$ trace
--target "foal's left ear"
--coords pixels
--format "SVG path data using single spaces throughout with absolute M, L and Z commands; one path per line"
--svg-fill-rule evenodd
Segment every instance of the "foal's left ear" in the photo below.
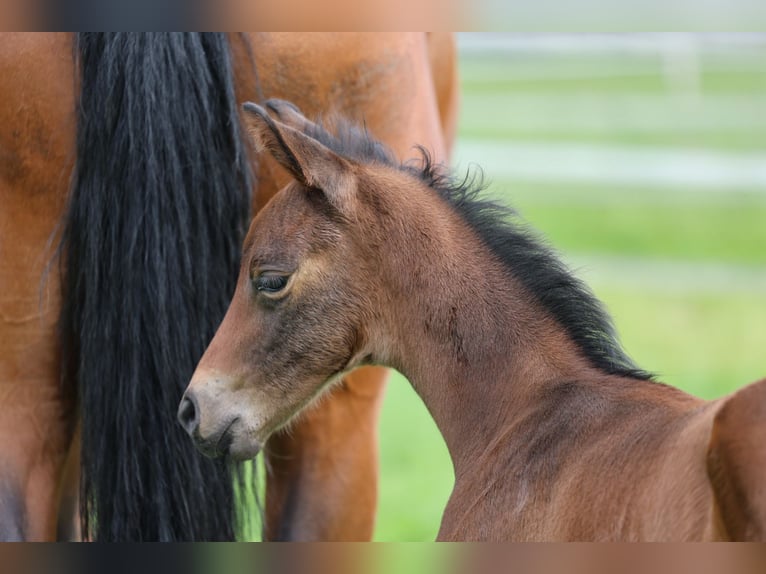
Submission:
M 335 208 L 342 212 L 349 210 L 355 184 L 351 166 L 349 162 L 312 137 L 271 117 L 264 108 L 248 101 L 244 106 L 246 127 L 258 151 L 266 151 L 298 181 L 305 186 L 321 190 Z M 307 125 L 311 125 L 310 120 L 305 120 Z

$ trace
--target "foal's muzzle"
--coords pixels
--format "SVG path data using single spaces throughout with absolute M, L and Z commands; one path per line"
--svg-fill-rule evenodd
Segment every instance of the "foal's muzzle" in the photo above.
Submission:
M 179 406 L 177 417 L 180 424 L 193 441 L 198 450 L 208 457 L 228 456 L 236 460 L 246 460 L 254 458 L 261 449 L 262 442 L 256 438 L 251 427 L 254 414 L 248 407 L 248 403 L 230 391 L 233 385 L 228 379 L 219 375 L 210 377 L 202 375 L 195 378 L 184 393 Z
M 188 389 L 180 403 L 177 417 L 180 424 L 191 438 L 199 451 L 211 458 L 219 457 L 228 454 L 233 441 L 232 431 L 240 417 L 233 417 L 226 421 L 219 421 L 212 431 L 203 436 L 200 430 L 200 408 L 195 393 Z

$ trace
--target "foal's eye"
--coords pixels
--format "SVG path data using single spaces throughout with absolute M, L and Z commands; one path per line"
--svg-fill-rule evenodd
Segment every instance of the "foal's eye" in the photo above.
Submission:
M 272 295 L 280 293 L 287 286 L 290 276 L 284 273 L 272 272 L 264 272 L 257 276 L 254 283 L 257 291 L 267 295 Z

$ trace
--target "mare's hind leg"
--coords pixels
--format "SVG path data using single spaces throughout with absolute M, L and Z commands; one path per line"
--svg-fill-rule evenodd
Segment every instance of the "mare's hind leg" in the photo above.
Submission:
M 59 311 L 57 267 L 53 267 L 46 283 L 43 278 L 52 254 L 49 245 L 63 208 L 71 166 L 74 135 L 74 85 L 71 38 L 65 34 L 9 34 L 0 35 L 0 240 L 0 422 L 0 538 L 23 538 L 29 540 L 53 540 L 55 536 L 58 482 L 72 434 L 73 402 L 61 387 L 56 326 Z
M 729 539 L 737 541 L 766 541 L 766 378 L 738 391 L 725 402 L 716 415 L 708 455 L 708 471 L 715 495 L 717 518 L 720 527 Z
M 23 289 L 15 290 L 15 297 L 7 297 L 8 292 L 0 293 L 0 400 L 3 406 L 0 412 L 0 539 L 55 540 L 58 483 L 71 435 L 72 404 L 63 396 L 58 373 L 55 331 L 55 313 L 38 313 L 38 289 L 30 286 L 28 293 Z M 0 282 L 9 279 L 7 258 L 0 268 Z M 27 274 L 21 269 L 11 275 L 16 282 Z M 39 285 L 39 270 L 34 286 Z
M 365 541 L 371 539 L 373 523 L 370 519 L 376 510 L 378 469 L 377 454 L 377 421 L 387 369 L 369 367 L 356 371 L 345 378 L 337 390 L 317 408 L 311 409 L 292 430 L 272 437 L 266 450 L 268 479 L 265 540 L 322 541 Z M 314 489 L 317 484 L 324 486 L 320 497 Z

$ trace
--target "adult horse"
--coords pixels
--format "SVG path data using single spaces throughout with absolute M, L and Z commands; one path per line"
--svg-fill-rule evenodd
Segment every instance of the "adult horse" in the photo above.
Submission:
M 334 134 L 309 121 L 286 101 L 272 101 L 264 108 L 248 103 L 250 131 L 259 148 L 268 150 L 297 180 L 285 188 L 257 215 L 245 241 L 239 281 L 228 312 L 200 362 L 179 409 L 179 420 L 204 453 L 252 457 L 270 436 L 354 368 L 375 363 L 395 367 L 408 377 L 428 408 L 447 443 L 455 470 L 455 487 L 442 519 L 440 540 L 612 540 L 633 541 L 766 540 L 766 378 L 724 398 L 708 402 L 654 381 L 631 362 L 617 341 L 608 316 L 593 295 L 508 210 L 479 196 L 481 181 L 454 178 L 426 156 L 423 165 L 401 164 L 363 131 L 343 125 Z
M 175 404 L 223 312 L 234 284 L 240 242 L 250 208 L 257 210 L 291 176 L 267 157 L 250 173 L 251 152 L 239 135 L 238 102 L 274 96 L 291 98 L 312 112 L 340 110 L 362 121 L 406 158 L 415 141 L 425 141 L 442 157 L 453 133 L 456 104 L 454 47 L 450 36 L 417 34 L 257 34 L 239 35 L 2 34 L 0 42 L 0 352 L 0 539 L 50 540 L 55 537 L 59 508 L 69 513 L 81 463 L 85 536 L 102 540 L 230 539 L 236 534 L 234 477 L 225 464 L 208 462 L 196 453 L 175 423 Z M 372 369 L 348 378 L 336 395 L 297 424 L 292 435 L 275 436 L 268 451 L 265 538 L 270 539 L 366 539 L 371 535 L 376 493 L 375 423 L 385 372 Z M 61 239 L 60 263 L 51 264 Z

